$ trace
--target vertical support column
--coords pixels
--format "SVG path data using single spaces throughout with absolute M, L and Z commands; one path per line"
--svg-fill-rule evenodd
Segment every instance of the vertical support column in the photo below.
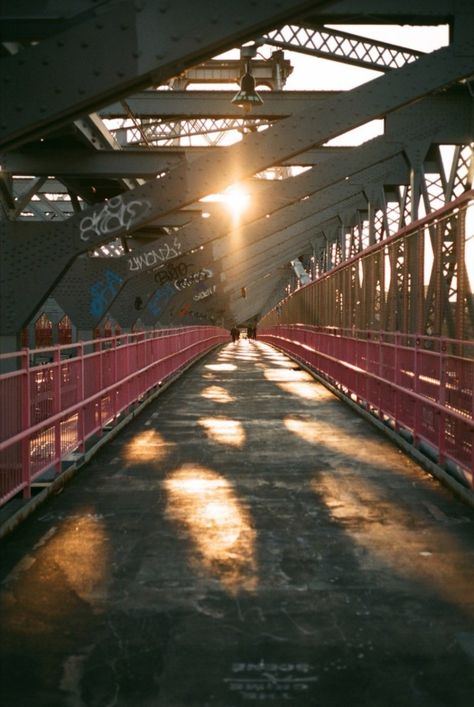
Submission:
M 411 222 L 415 221 L 420 217 L 419 208 L 422 191 L 423 172 L 421 163 L 417 162 L 411 166 L 410 173 L 410 190 L 411 194 L 410 215 Z M 426 209 L 427 213 L 429 212 L 429 205 Z
M 462 211 L 458 213 L 455 223 L 455 227 L 456 231 L 454 236 L 455 242 L 456 276 L 455 331 L 456 338 L 460 340 L 464 339 L 466 310 L 465 301 L 467 298 L 467 293 L 468 281 L 465 263 L 465 249 L 466 233 L 465 229 L 466 219 L 466 211 Z

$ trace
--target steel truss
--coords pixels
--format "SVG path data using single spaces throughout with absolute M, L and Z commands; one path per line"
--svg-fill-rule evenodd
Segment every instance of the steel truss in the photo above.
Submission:
M 204 137 L 206 145 L 215 146 L 222 141 L 224 134 L 234 131 L 241 133 L 256 132 L 259 127 L 271 125 L 270 121 L 260 118 L 200 118 L 180 120 L 142 119 L 129 117 L 111 131 L 119 135 L 119 140 L 123 146 L 136 146 L 159 147 L 183 145 L 182 140 L 189 139 L 189 145 L 193 144 L 193 138 Z
M 270 326 L 281 323 L 298 323 L 347 329 L 352 327 L 363 330 L 394 332 L 411 335 L 435 336 L 467 341 L 474 339 L 474 275 L 471 264 L 474 242 L 474 190 L 470 190 L 446 207 L 405 228 L 398 234 L 380 242 L 328 272 L 322 272 L 314 283 L 295 292 L 264 318 L 264 324 Z M 340 250 L 340 240 L 332 243 L 332 257 Z M 320 250 L 318 258 L 324 261 L 324 254 Z
M 419 58 L 423 53 L 396 45 L 369 39 L 350 33 L 325 27 L 309 28 L 297 25 L 287 25 L 283 28 L 264 34 L 260 41 L 269 44 L 290 50 L 302 52 L 314 56 L 379 71 L 386 71 L 400 67 Z

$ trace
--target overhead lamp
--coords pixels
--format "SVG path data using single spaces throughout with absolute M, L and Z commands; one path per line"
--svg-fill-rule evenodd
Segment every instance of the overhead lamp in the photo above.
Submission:
M 244 47 L 242 50 L 242 57 L 244 60 L 244 73 L 241 77 L 240 82 L 240 89 L 231 101 L 232 104 L 243 108 L 245 112 L 249 112 L 253 107 L 263 105 L 263 100 L 257 92 L 255 86 L 255 80 L 251 73 L 250 66 L 250 57 L 255 55 L 255 51 L 254 47 Z

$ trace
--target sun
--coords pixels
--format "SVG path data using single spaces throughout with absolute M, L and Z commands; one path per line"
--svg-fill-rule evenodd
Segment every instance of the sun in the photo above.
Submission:
M 241 216 L 249 206 L 250 202 L 250 195 L 241 184 L 233 184 L 224 191 L 216 194 L 212 194 L 202 198 L 200 202 L 218 202 L 223 203 L 230 212 L 234 223 L 238 222 Z M 206 213 L 206 218 L 210 215 Z
M 230 211 L 234 220 L 236 222 L 248 207 L 250 202 L 250 196 L 241 185 L 236 184 L 229 187 L 223 192 L 223 200 Z

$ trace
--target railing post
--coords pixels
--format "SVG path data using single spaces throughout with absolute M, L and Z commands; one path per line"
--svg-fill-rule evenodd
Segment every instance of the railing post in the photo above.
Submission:
M 395 384 L 394 391 L 395 399 L 394 404 L 395 412 L 394 429 L 397 434 L 400 430 L 399 417 L 400 417 L 399 410 L 400 399 L 398 386 L 399 382 L 399 337 L 398 332 L 395 332 L 394 339 L 391 340 L 394 341 L 394 351 L 393 364 L 394 368 L 393 379 Z
M 82 342 L 78 342 L 77 348 L 79 359 L 79 393 L 81 405 L 79 409 L 79 439 L 80 443 L 79 448 L 82 454 L 85 452 L 85 410 L 84 406 L 85 394 L 85 384 L 84 361 L 84 347 Z
M 439 359 L 440 357 L 439 368 L 439 403 L 444 410 L 446 403 L 446 357 L 447 343 L 441 338 L 440 343 Z M 445 417 L 444 412 L 439 413 L 438 436 L 438 441 L 439 457 L 438 461 L 440 465 L 444 464 L 446 459 L 446 446 L 445 423 Z
M 416 394 L 419 390 L 418 379 L 418 356 L 419 338 L 415 336 L 415 344 L 413 369 L 413 389 Z M 415 397 L 414 429 L 413 432 L 413 444 L 416 449 L 419 444 L 419 417 L 420 405 L 419 401 Z
M 60 413 L 62 408 L 61 401 L 61 376 L 60 349 L 55 348 L 53 354 L 53 415 Z M 54 437 L 55 459 L 54 465 L 57 473 L 61 472 L 61 421 L 54 422 Z
M 23 376 L 21 393 L 22 401 L 22 429 L 25 430 L 31 428 L 31 406 L 30 383 L 30 362 L 29 349 L 23 349 L 22 368 L 24 372 Z M 23 491 L 23 498 L 31 498 L 31 460 L 30 439 L 29 435 L 21 441 L 21 454 L 22 480 L 25 485 Z
M 113 359 L 112 363 L 113 367 L 113 383 L 115 387 L 117 381 L 117 373 L 118 369 L 117 360 L 117 336 L 114 336 L 112 341 L 113 353 Z M 117 416 L 118 400 L 119 393 L 119 389 L 115 388 L 113 398 L 113 414 L 114 420 Z

